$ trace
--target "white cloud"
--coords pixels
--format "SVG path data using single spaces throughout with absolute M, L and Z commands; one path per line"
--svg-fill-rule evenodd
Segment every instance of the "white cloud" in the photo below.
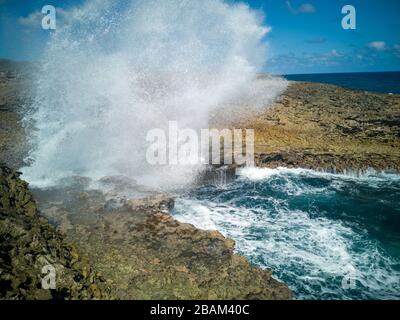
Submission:
M 378 51 L 382 51 L 386 49 L 386 43 L 383 41 L 373 41 L 368 44 L 368 47 L 374 50 Z
M 395 44 L 397 45 L 394 45 L 393 49 L 394 49 L 393 51 L 396 57 L 400 58 L 400 44 Z
M 40 28 L 41 26 L 41 20 L 43 16 L 41 12 L 40 11 L 36 11 L 29 14 L 29 15 L 25 17 L 21 17 L 18 19 L 18 23 L 26 27 L 36 27 Z
M 343 56 L 343 54 L 338 52 L 336 49 L 333 49 L 328 55 L 332 56 L 333 57 L 339 57 Z
M 290 1 L 286 1 L 286 6 L 289 11 L 293 14 L 306 13 L 314 13 L 316 12 L 316 8 L 311 4 L 309 3 L 305 3 L 301 4 L 298 8 L 294 8 L 291 4 Z
M 306 3 L 304 4 L 303 4 L 299 7 L 298 11 L 301 13 L 312 13 L 316 12 L 316 11 L 315 7 L 312 4 Z
M 269 67 L 276 70 L 286 70 L 301 68 L 305 70 L 316 67 L 333 67 L 341 64 L 346 62 L 350 57 L 343 52 L 334 49 L 323 53 L 316 53 L 290 54 L 275 56 L 269 59 Z
M 61 8 L 56 8 L 56 12 L 57 26 L 66 24 L 70 23 L 75 19 L 80 19 L 81 10 L 77 9 L 65 10 Z M 23 26 L 27 28 L 37 28 L 35 27 L 41 28 L 41 22 L 45 14 L 41 13 L 41 11 L 35 11 L 24 17 L 18 17 L 18 23 Z

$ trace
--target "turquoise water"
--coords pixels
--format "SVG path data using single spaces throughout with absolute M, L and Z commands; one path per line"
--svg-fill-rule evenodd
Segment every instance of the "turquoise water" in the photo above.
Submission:
M 350 175 L 337 175 L 299 169 L 263 169 L 253 168 L 242 170 L 241 175 L 235 182 L 226 185 L 202 187 L 191 191 L 177 199 L 174 215 L 178 220 L 191 223 L 202 229 L 216 229 L 236 241 L 237 253 L 247 256 L 253 263 L 265 268 L 272 269 L 274 276 L 288 284 L 293 291 L 296 299 L 400 299 L 400 175 L 371 173 L 360 176 Z

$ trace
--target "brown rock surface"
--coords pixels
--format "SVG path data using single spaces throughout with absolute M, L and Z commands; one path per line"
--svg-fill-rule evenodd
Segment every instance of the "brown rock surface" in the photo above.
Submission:
M 256 163 L 260 166 L 275 167 L 279 166 L 300 167 L 342 172 L 346 170 L 364 170 L 370 168 L 381 170 L 400 170 L 400 96 L 354 91 L 331 85 L 313 83 L 291 82 L 287 90 L 274 105 L 256 114 L 249 116 L 249 112 L 243 112 L 247 115 L 240 121 L 226 122 L 223 114 L 218 115 L 211 121 L 215 127 L 255 128 L 255 141 Z
M 43 214 L 67 234 L 69 241 L 74 242 L 89 258 L 91 265 L 103 275 L 114 296 L 121 299 L 291 299 L 291 292 L 287 287 L 271 277 L 271 272 L 251 265 L 246 258 L 234 254 L 234 241 L 224 238 L 218 231 L 205 231 L 197 229 L 193 226 L 176 221 L 168 212 L 173 206 L 173 199 L 167 196 L 159 195 L 142 199 L 121 202 L 119 207 L 110 208 L 107 204 L 107 196 L 98 191 L 85 191 L 83 198 L 81 189 L 67 191 L 59 190 L 60 195 L 64 194 L 62 202 L 56 192 L 50 190 L 37 192 L 38 201 L 43 203 L 42 210 Z
M 3 72 L 0 68 L 0 161 L 11 167 L 17 168 L 22 166 L 24 157 L 26 156 L 28 148 L 24 129 L 22 125 L 22 112 L 25 99 L 25 83 L 19 79 L 15 73 L 9 72 Z
M 111 299 L 104 282 L 98 274 L 94 272 L 85 259 L 80 255 L 75 247 L 67 244 L 63 236 L 38 215 L 36 204 L 30 192 L 27 187 L 27 183 L 21 180 L 18 173 L 4 166 L 0 166 L 0 299 Z M 56 289 L 42 289 L 41 280 L 47 274 L 42 274 L 42 268 L 50 264 L 55 270 Z

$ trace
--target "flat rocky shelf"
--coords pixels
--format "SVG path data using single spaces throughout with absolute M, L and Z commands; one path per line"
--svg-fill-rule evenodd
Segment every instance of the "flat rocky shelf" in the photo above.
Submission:
M 287 90 L 277 102 L 257 113 L 252 113 L 251 109 L 245 107 L 240 110 L 241 115 L 229 114 L 223 111 L 212 118 L 212 126 L 220 128 L 228 127 L 239 128 L 250 128 L 255 130 L 255 147 L 256 165 L 263 167 L 297 167 L 338 172 L 353 171 L 363 171 L 369 169 L 394 171 L 398 172 L 400 168 L 400 96 L 357 91 L 345 89 L 337 86 L 317 83 L 291 82 Z

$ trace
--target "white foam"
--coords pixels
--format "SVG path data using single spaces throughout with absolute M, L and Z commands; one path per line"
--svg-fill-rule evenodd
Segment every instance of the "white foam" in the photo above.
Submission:
M 310 203 L 308 212 L 293 208 L 285 197 L 295 195 L 299 199 L 305 194 L 336 192 L 347 185 L 357 189 L 357 185 L 380 188 L 394 181 L 398 186 L 399 176 L 390 174 L 370 173 L 361 177 L 321 173 L 310 170 L 281 168 L 277 169 L 252 169 L 242 169 L 242 178 L 227 187 L 224 193 L 217 189 L 201 192 L 203 198 L 205 192 L 210 192 L 205 200 L 193 198 L 178 198 L 174 215 L 178 220 L 194 224 L 197 228 L 218 230 L 226 236 L 235 240 L 237 245 L 237 251 L 263 267 L 273 269 L 274 275 L 284 281 L 291 277 L 291 285 L 296 293 L 296 298 L 333 298 L 350 299 L 354 297 L 352 292 L 340 286 L 350 267 L 354 272 L 354 276 L 357 282 L 358 297 L 369 299 L 374 298 L 399 298 L 400 286 L 400 272 L 397 267 L 399 262 L 384 252 L 378 241 L 370 237 L 367 230 L 363 230 L 361 225 L 345 224 L 339 219 L 330 218 L 330 214 L 320 212 Z M 315 177 L 326 180 L 328 187 L 322 188 L 302 183 L 304 177 Z M 250 190 L 254 181 L 254 192 Z M 269 191 L 264 193 L 265 186 Z M 233 192 L 231 197 L 228 192 Z M 275 196 L 276 191 L 280 196 Z
M 294 175 L 311 177 L 336 178 L 343 180 L 351 180 L 363 182 L 367 180 L 372 182 L 377 181 L 391 180 L 396 181 L 400 181 L 400 175 L 396 173 L 391 173 L 383 171 L 378 171 L 371 168 L 360 172 L 358 171 L 346 170 L 342 173 L 335 173 L 324 171 L 318 171 L 310 169 L 280 167 L 272 169 L 271 168 L 251 167 L 245 167 L 237 170 L 237 175 L 242 178 L 254 181 L 261 181 L 276 176 L 284 177 L 286 175 Z

